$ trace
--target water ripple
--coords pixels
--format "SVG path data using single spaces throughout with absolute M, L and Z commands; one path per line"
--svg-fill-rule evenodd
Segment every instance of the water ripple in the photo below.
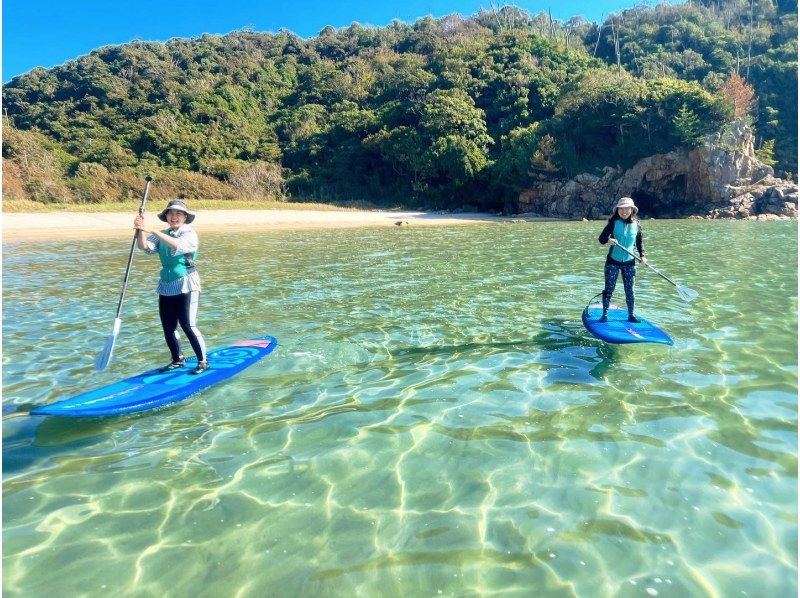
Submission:
M 27 417 L 31 407 L 117 380 L 168 359 L 155 312 L 155 261 L 137 255 L 112 365 L 98 374 L 91 367 L 110 330 L 128 249 L 97 241 L 5 246 L 3 267 L 3 442 L 4 590 L 8 595 L 140 595 L 524 595 L 563 596 L 606 595 L 724 596 L 797 594 L 797 248 L 795 223 L 646 222 L 652 263 L 702 295 L 689 307 L 662 281 L 641 268 L 636 282 L 639 311 L 666 327 L 676 346 L 608 346 L 588 336 L 580 323 L 581 308 L 602 286 L 602 250 L 596 245 L 597 223 L 538 223 L 463 227 L 300 231 L 204 236 L 200 267 L 204 283 L 200 324 L 211 346 L 269 333 L 282 343 L 272 356 L 232 380 L 163 410 L 118 418 L 65 420 Z M 778 246 L 783 260 L 767 259 Z

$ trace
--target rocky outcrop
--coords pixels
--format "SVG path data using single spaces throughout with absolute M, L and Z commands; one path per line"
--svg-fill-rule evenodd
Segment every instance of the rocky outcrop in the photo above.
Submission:
M 798 191 L 797 185 L 775 177 L 772 168 L 760 162 L 755 156 L 753 133 L 742 120 L 733 123 L 723 132 L 709 138 L 699 147 L 692 150 L 679 150 L 642 159 L 628 170 L 606 167 L 600 175 L 582 174 L 568 180 L 537 181 L 519 195 L 519 211 L 548 217 L 597 219 L 608 216 L 619 197 L 630 196 L 635 200 L 642 217 L 678 218 L 682 217 L 719 218 L 797 219 Z

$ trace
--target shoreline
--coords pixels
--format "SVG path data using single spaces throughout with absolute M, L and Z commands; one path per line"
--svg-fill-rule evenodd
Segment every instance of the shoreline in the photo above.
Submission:
M 204 210 L 198 212 L 192 227 L 200 233 L 284 230 L 318 228 L 334 229 L 363 227 L 453 225 L 524 221 L 561 221 L 553 218 L 508 217 L 485 213 L 469 213 L 441 214 L 425 212 L 282 210 Z M 109 238 L 130 236 L 135 213 L 123 212 L 92 213 L 72 212 L 59 212 L 37 213 L 11 212 L 2 214 L 2 232 L 3 242 L 16 242 L 89 238 Z M 155 214 L 151 212 L 149 218 L 155 221 Z

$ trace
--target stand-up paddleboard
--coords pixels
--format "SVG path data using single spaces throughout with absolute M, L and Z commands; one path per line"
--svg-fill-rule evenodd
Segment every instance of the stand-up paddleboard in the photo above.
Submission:
M 673 341 L 667 333 L 643 317 L 637 314 L 638 323 L 629 322 L 627 310 L 615 305 L 611 305 L 607 314 L 607 322 L 599 322 L 602 312 L 602 303 L 592 303 L 585 308 L 582 315 L 582 321 L 587 330 L 596 337 L 606 342 L 617 344 L 640 343 L 659 343 L 672 345 Z
M 277 339 L 266 336 L 250 340 L 242 340 L 224 348 L 217 349 L 208 353 L 209 369 L 198 375 L 189 374 L 196 365 L 196 358 L 187 359 L 185 367 L 162 373 L 156 369 L 71 398 L 31 409 L 30 415 L 70 416 L 76 417 L 111 416 L 138 412 L 174 403 L 233 376 L 270 354 L 277 345 Z

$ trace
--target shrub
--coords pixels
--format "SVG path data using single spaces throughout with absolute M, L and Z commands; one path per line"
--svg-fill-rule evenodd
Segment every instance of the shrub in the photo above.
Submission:
M 249 199 L 286 199 L 286 186 L 281 167 L 276 164 L 265 162 L 256 162 L 232 174 L 229 179 L 232 186 L 239 190 Z

